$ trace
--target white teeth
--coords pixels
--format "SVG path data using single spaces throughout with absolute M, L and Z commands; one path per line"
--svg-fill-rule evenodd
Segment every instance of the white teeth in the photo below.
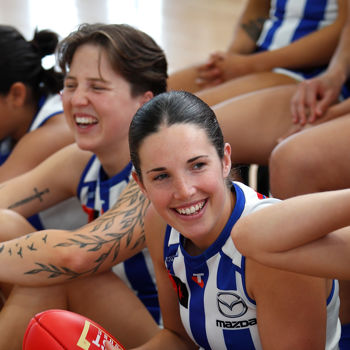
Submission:
M 75 120 L 77 124 L 83 124 L 87 125 L 89 124 L 93 124 L 97 123 L 97 120 L 95 118 L 87 117 L 75 117 Z
M 191 215 L 197 212 L 202 209 L 205 203 L 205 201 L 199 203 L 194 206 L 188 207 L 189 208 L 176 209 L 176 210 L 179 214 L 186 215 Z

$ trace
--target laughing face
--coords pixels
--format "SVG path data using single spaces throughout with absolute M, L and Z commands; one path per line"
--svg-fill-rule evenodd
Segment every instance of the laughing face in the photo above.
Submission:
M 199 128 L 193 124 L 177 124 L 170 126 L 162 126 L 159 131 L 146 137 L 141 144 L 139 153 L 142 177 L 141 187 L 150 200 L 157 211 L 169 225 L 175 228 L 200 248 L 205 249 L 214 242 L 222 230 L 232 210 L 230 190 L 226 186 L 225 179 L 230 171 L 230 146 L 226 143 L 224 159 L 220 159 L 215 148 L 210 142 L 204 130 Z
M 89 150 L 99 155 L 104 152 L 128 152 L 128 129 L 132 117 L 137 110 L 145 101 L 145 95 L 132 97 L 130 83 L 123 78 L 120 74 L 113 69 L 103 48 L 90 44 L 85 44 L 76 49 L 70 68 L 65 80 L 62 96 L 65 114 L 68 122 L 74 133 L 76 141 L 79 147 L 85 150 Z

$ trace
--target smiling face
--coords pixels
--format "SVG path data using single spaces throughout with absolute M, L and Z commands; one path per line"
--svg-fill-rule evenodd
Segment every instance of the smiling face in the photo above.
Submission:
M 133 115 L 143 103 L 152 97 L 152 93 L 148 92 L 136 97 L 132 97 L 130 83 L 123 78 L 119 73 L 115 71 L 108 60 L 106 52 L 99 45 L 85 44 L 78 48 L 74 54 L 70 69 L 65 79 L 62 98 L 67 121 L 74 133 L 75 139 L 79 147 L 85 150 L 89 150 L 99 155 L 109 152 L 128 153 L 128 128 Z
M 185 124 L 181 123 L 170 126 L 161 126 L 159 131 L 151 134 L 144 139 L 139 150 L 139 155 L 141 163 L 142 183 L 139 183 L 144 192 L 151 201 L 157 211 L 169 225 L 175 228 L 200 248 L 205 249 L 217 238 L 227 221 L 232 210 L 231 193 L 226 184 L 225 179 L 229 174 L 231 165 L 230 158 L 230 146 L 225 144 L 224 158 L 220 159 L 215 148 L 209 140 L 204 130 L 193 124 Z

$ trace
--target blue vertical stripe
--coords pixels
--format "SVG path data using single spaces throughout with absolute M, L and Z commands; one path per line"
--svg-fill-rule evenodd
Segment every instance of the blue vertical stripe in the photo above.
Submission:
M 324 19 L 325 12 L 327 4 L 327 0 L 307 0 L 304 10 L 303 17 L 295 31 L 293 36 L 292 41 L 296 40 L 317 30 L 319 26 L 320 21 Z M 308 17 L 307 14 L 314 14 L 314 18 Z
M 220 253 L 221 257 L 218 268 L 217 275 L 217 288 L 220 290 L 236 290 L 237 288 L 235 273 L 237 271 L 241 273 L 240 269 L 238 269 L 238 267 L 234 265 L 231 258 L 227 256 L 221 251 Z M 230 278 L 227 277 L 229 276 Z
M 225 342 L 227 349 L 251 350 L 255 350 L 255 347 L 253 342 L 251 336 L 249 329 L 233 330 L 229 330 L 225 329 L 227 330 L 223 330 L 223 334 Z M 233 337 L 232 332 L 235 332 Z
M 205 287 L 201 287 L 195 282 L 192 279 L 192 274 L 195 273 L 193 269 L 190 269 L 189 264 L 186 264 L 186 270 L 187 282 L 189 286 L 190 290 L 189 320 L 192 334 L 197 343 L 204 348 L 209 350 L 211 348 L 209 344 L 206 332 L 206 327 L 205 322 L 206 318 L 204 304 L 204 295 Z M 203 264 L 198 271 L 198 273 L 202 273 L 201 278 L 204 282 L 204 286 L 206 286 L 208 278 L 209 272 L 206 264 Z
M 160 321 L 160 309 L 158 300 L 156 287 L 148 270 L 146 262 L 144 256 L 142 252 L 125 261 L 124 264 L 125 272 L 130 283 L 133 289 L 137 291 L 137 295 L 147 308 L 150 312 L 157 323 L 161 322 Z M 138 271 L 137 275 L 134 271 Z
M 273 24 L 269 30 L 264 40 L 261 44 L 259 50 L 265 50 L 269 48 L 271 44 L 276 32 L 283 22 L 287 0 L 277 0 L 276 3 L 276 10 L 273 15 L 274 19 Z

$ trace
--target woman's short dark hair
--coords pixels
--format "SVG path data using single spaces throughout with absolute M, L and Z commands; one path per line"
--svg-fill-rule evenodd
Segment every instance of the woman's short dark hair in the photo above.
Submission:
M 176 124 L 194 124 L 205 131 L 210 141 L 215 148 L 220 159 L 224 158 L 224 141 L 222 132 L 214 112 L 206 103 L 191 93 L 182 91 L 170 91 L 159 95 L 155 97 L 142 106 L 136 113 L 131 123 L 129 131 L 129 143 L 131 160 L 138 176 L 142 180 L 140 165 L 139 152 L 140 147 L 144 139 L 148 136 L 158 131 L 161 126 L 170 126 Z
M 31 89 L 33 94 L 37 99 L 42 95 L 59 92 L 62 88 L 63 78 L 62 74 L 55 71 L 54 68 L 46 70 L 42 67 L 42 58 L 46 56 L 54 53 L 59 40 L 58 35 L 51 31 L 47 30 L 35 31 L 32 41 L 27 41 L 17 29 L 11 26 L 5 25 L 0 25 L 0 77 L 0 95 L 7 95 L 13 83 L 17 82 L 21 82 Z
M 134 97 L 147 91 L 151 91 L 156 95 L 166 91 L 167 73 L 167 62 L 163 51 L 150 36 L 145 33 L 126 24 L 97 24 L 83 24 L 74 32 L 60 42 L 58 49 L 58 62 L 64 74 L 68 71 L 76 51 L 82 44 L 93 44 L 104 49 L 114 70 L 123 76 L 131 85 L 131 92 Z

